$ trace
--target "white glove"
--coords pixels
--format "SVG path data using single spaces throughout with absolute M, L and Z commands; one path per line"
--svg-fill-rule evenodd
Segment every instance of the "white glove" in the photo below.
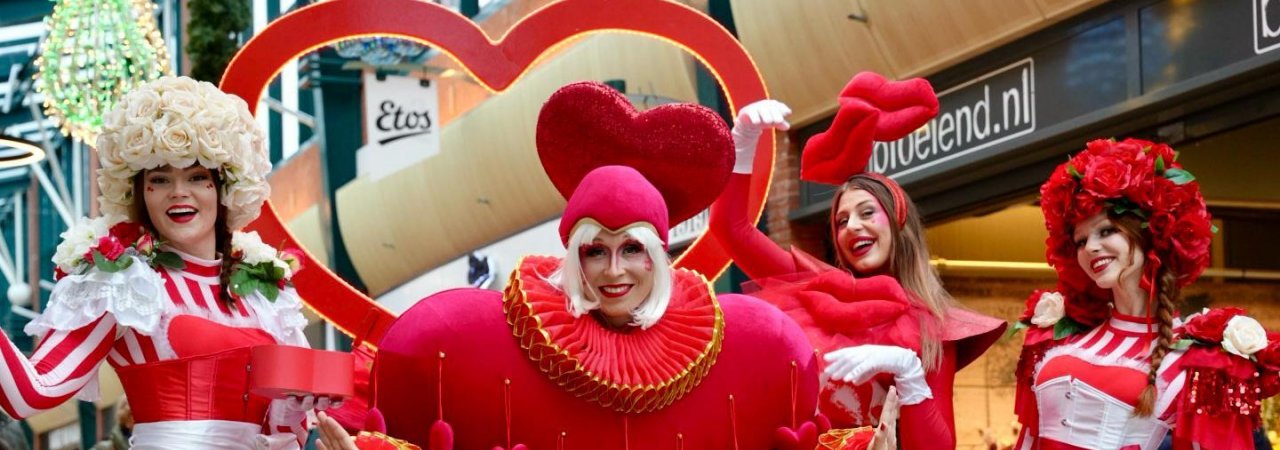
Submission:
M 747 105 L 740 110 L 733 126 L 732 133 L 736 154 L 734 173 L 751 174 L 757 144 L 762 130 L 766 128 L 785 130 L 789 129 L 789 124 L 785 118 L 792 112 L 786 105 L 778 101 L 770 99 L 765 99 Z
M 932 397 L 932 392 L 925 380 L 925 375 L 921 360 L 913 351 L 902 347 L 877 345 L 860 345 L 835 350 L 824 355 L 824 359 L 828 364 L 824 371 L 831 379 L 837 379 L 854 384 L 862 384 L 881 372 L 893 374 L 899 395 L 899 403 L 903 405 L 916 405 Z
M 272 400 L 268 414 L 268 425 L 271 429 L 264 434 L 273 434 L 277 427 L 287 428 L 303 442 L 305 442 L 311 420 L 309 414 L 313 410 L 322 411 L 336 405 L 328 396 L 300 395 L 290 395 L 286 397 Z

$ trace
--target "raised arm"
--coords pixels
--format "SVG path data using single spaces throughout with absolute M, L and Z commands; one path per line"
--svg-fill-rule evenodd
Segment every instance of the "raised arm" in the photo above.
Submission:
M 789 125 L 784 118 L 791 110 L 781 103 L 773 100 L 763 100 L 748 105 L 740 110 L 732 131 L 736 152 L 734 172 L 727 186 L 711 209 L 711 231 L 724 246 L 735 262 L 754 280 L 797 272 L 792 256 L 756 228 L 749 218 L 747 207 L 752 167 L 759 138 L 765 128 L 788 129 Z
M 107 356 L 116 337 L 116 320 L 108 313 L 79 328 L 71 330 L 52 330 L 40 343 L 29 359 L 23 355 L 7 336 L 0 335 L 4 342 L 0 346 L 6 370 L 0 374 L 0 405 L 11 417 L 25 418 L 60 405 L 97 377 L 98 369 Z

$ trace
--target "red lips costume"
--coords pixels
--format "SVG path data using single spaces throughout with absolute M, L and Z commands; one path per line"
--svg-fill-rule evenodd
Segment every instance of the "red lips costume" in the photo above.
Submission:
M 566 294 L 547 278 L 561 266 L 561 258 L 530 256 L 522 259 L 505 292 L 465 289 L 450 290 L 422 300 L 398 318 L 380 343 L 374 369 L 375 406 L 385 415 L 387 433 L 430 449 L 468 448 L 600 449 L 790 448 L 816 408 L 816 359 L 800 328 L 774 307 L 748 296 L 715 294 L 701 274 L 673 268 L 671 302 L 659 320 L 648 328 L 609 329 L 591 314 L 571 315 Z M 539 114 L 537 147 L 549 176 L 568 201 L 560 229 L 563 242 L 580 222 L 594 222 L 605 230 L 620 231 L 639 226 L 653 229 L 665 244 L 669 224 L 678 223 L 703 209 L 721 189 L 731 166 L 729 131 L 713 112 L 694 105 L 674 103 L 638 114 L 624 97 L 601 83 L 569 84 L 552 95 Z M 648 159 L 655 147 L 680 160 Z M 676 172 L 696 165 L 699 175 L 694 179 Z

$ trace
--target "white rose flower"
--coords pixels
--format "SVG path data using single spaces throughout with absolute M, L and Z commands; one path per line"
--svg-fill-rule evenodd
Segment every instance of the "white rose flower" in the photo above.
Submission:
M 117 131 L 123 127 L 128 123 L 126 119 L 126 112 L 124 106 L 118 104 L 103 116 L 103 122 L 102 133 L 109 133 Z M 98 139 L 101 140 L 101 134 Z
M 1055 292 L 1046 292 L 1041 294 L 1040 298 L 1035 305 L 1034 314 L 1031 320 L 1032 324 L 1042 328 L 1053 326 L 1061 319 L 1065 316 L 1065 300 L 1062 294 Z
M 132 196 L 132 182 L 130 176 L 117 177 L 105 168 L 99 169 L 98 181 L 101 194 L 104 199 L 117 203 L 128 204 Z
M 184 118 L 189 118 L 193 116 L 204 107 L 201 97 L 193 91 L 181 90 L 170 90 L 161 95 L 162 104 L 161 109 L 172 113 Z
M 161 102 L 161 98 L 159 94 L 152 89 L 140 88 L 132 91 L 123 98 L 122 105 L 118 106 L 117 109 L 124 109 L 124 114 L 123 119 L 128 124 L 140 124 L 144 125 L 149 124 L 154 120 L 159 113 Z
M 1247 358 L 1251 355 L 1263 349 L 1268 345 L 1268 341 L 1265 330 L 1259 322 L 1249 316 L 1239 315 L 1229 320 L 1223 333 L 1223 340 L 1222 345 L 1224 349 L 1231 353 Z
M 276 259 L 276 250 L 272 247 L 262 242 L 261 238 L 257 232 L 235 232 L 232 236 L 232 245 L 233 249 L 242 253 L 242 261 L 249 265 L 265 262 L 269 262 L 273 264 Z
M 278 258 L 273 257 L 272 262 L 273 266 L 281 269 L 283 274 L 282 278 L 287 280 L 292 278 L 292 271 L 290 268 L 288 263 Z
M 163 128 L 159 128 L 163 122 L 156 122 L 157 128 L 153 130 L 156 136 L 157 144 L 155 148 L 156 154 L 168 164 L 176 168 L 185 168 L 192 165 L 196 162 L 196 154 L 192 151 L 193 141 L 196 137 L 195 132 L 190 123 L 185 120 L 179 119 L 168 123 Z
M 152 82 L 152 87 L 160 91 L 179 90 L 191 92 L 195 92 L 199 89 L 199 85 L 197 81 L 188 77 L 170 76 L 165 76 L 159 78 Z
M 64 273 L 73 273 L 75 265 L 83 262 L 83 255 L 90 251 L 101 237 L 106 236 L 109 232 L 110 226 L 120 221 L 119 217 L 113 216 L 102 216 L 92 219 L 80 217 L 74 225 L 60 234 L 61 241 L 54 252 L 53 261 Z
M 226 143 L 235 139 L 234 133 L 222 131 L 215 127 L 207 127 L 203 125 L 196 125 L 196 138 L 198 142 L 198 151 L 196 155 L 197 160 L 201 166 L 212 169 L 216 169 L 223 165 L 229 158 L 229 149 Z
M 152 150 L 155 144 L 153 132 L 150 124 L 130 124 L 122 129 L 119 153 L 121 160 L 128 162 L 129 166 L 135 170 L 153 169 L 159 166 L 161 161 L 154 154 Z

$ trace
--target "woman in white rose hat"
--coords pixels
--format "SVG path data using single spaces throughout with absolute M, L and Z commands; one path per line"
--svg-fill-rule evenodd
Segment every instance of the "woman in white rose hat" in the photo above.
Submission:
M 1049 235 L 1046 255 L 1058 274 L 1057 291 L 1034 291 L 1018 327 L 1028 329 L 1018 369 L 1017 414 L 1023 426 L 1017 449 L 1065 450 L 1096 449 L 1155 450 L 1172 429 L 1174 449 L 1252 449 L 1251 433 L 1258 423 L 1260 400 L 1277 392 L 1276 360 L 1280 355 L 1280 345 L 1269 345 L 1265 330 L 1238 308 L 1221 308 L 1191 317 L 1183 327 L 1174 318 L 1180 289 L 1194 281 L 1208 265 L 1212 225 L 1197 183 L 1176 161 L 1176 153 L 1167 145 L 1135 139 L 1095 141 L 1055 171 L 1041 189 L 1041 205 Z
M 98 370 L 104 361 L 115 369 L 129 398 L 136 423 L 131 439 L 134 449 L 219 449 L 298 448 L 306 434 L 306 414 L 315 400 L 274 400 L 250 394 L 248 362 L 250 346 L 273 344 L 306 346 L 300 300 L 289 282 L 297 259 L 262 243 L 256 234 L 237 231 L 256 217 L 270 190 L 265 178 L 270 169 L 262 134 L 242 99 L 223 93 L 211 84 L 182 77 L 163 77 L 128 93 L 104 119 L 103 130 L 97 141 L 102 218 L 84 219 L 65 233 L 54 257 L 58 279 L 43 314 L 24 329 L 41 340 L 30 357 L 24 357 L 8 339 L 0 346 L 7 369 L 0 377 L 0 406 L 12 417 L 29 417 L 72 398 L 96 399 Z

